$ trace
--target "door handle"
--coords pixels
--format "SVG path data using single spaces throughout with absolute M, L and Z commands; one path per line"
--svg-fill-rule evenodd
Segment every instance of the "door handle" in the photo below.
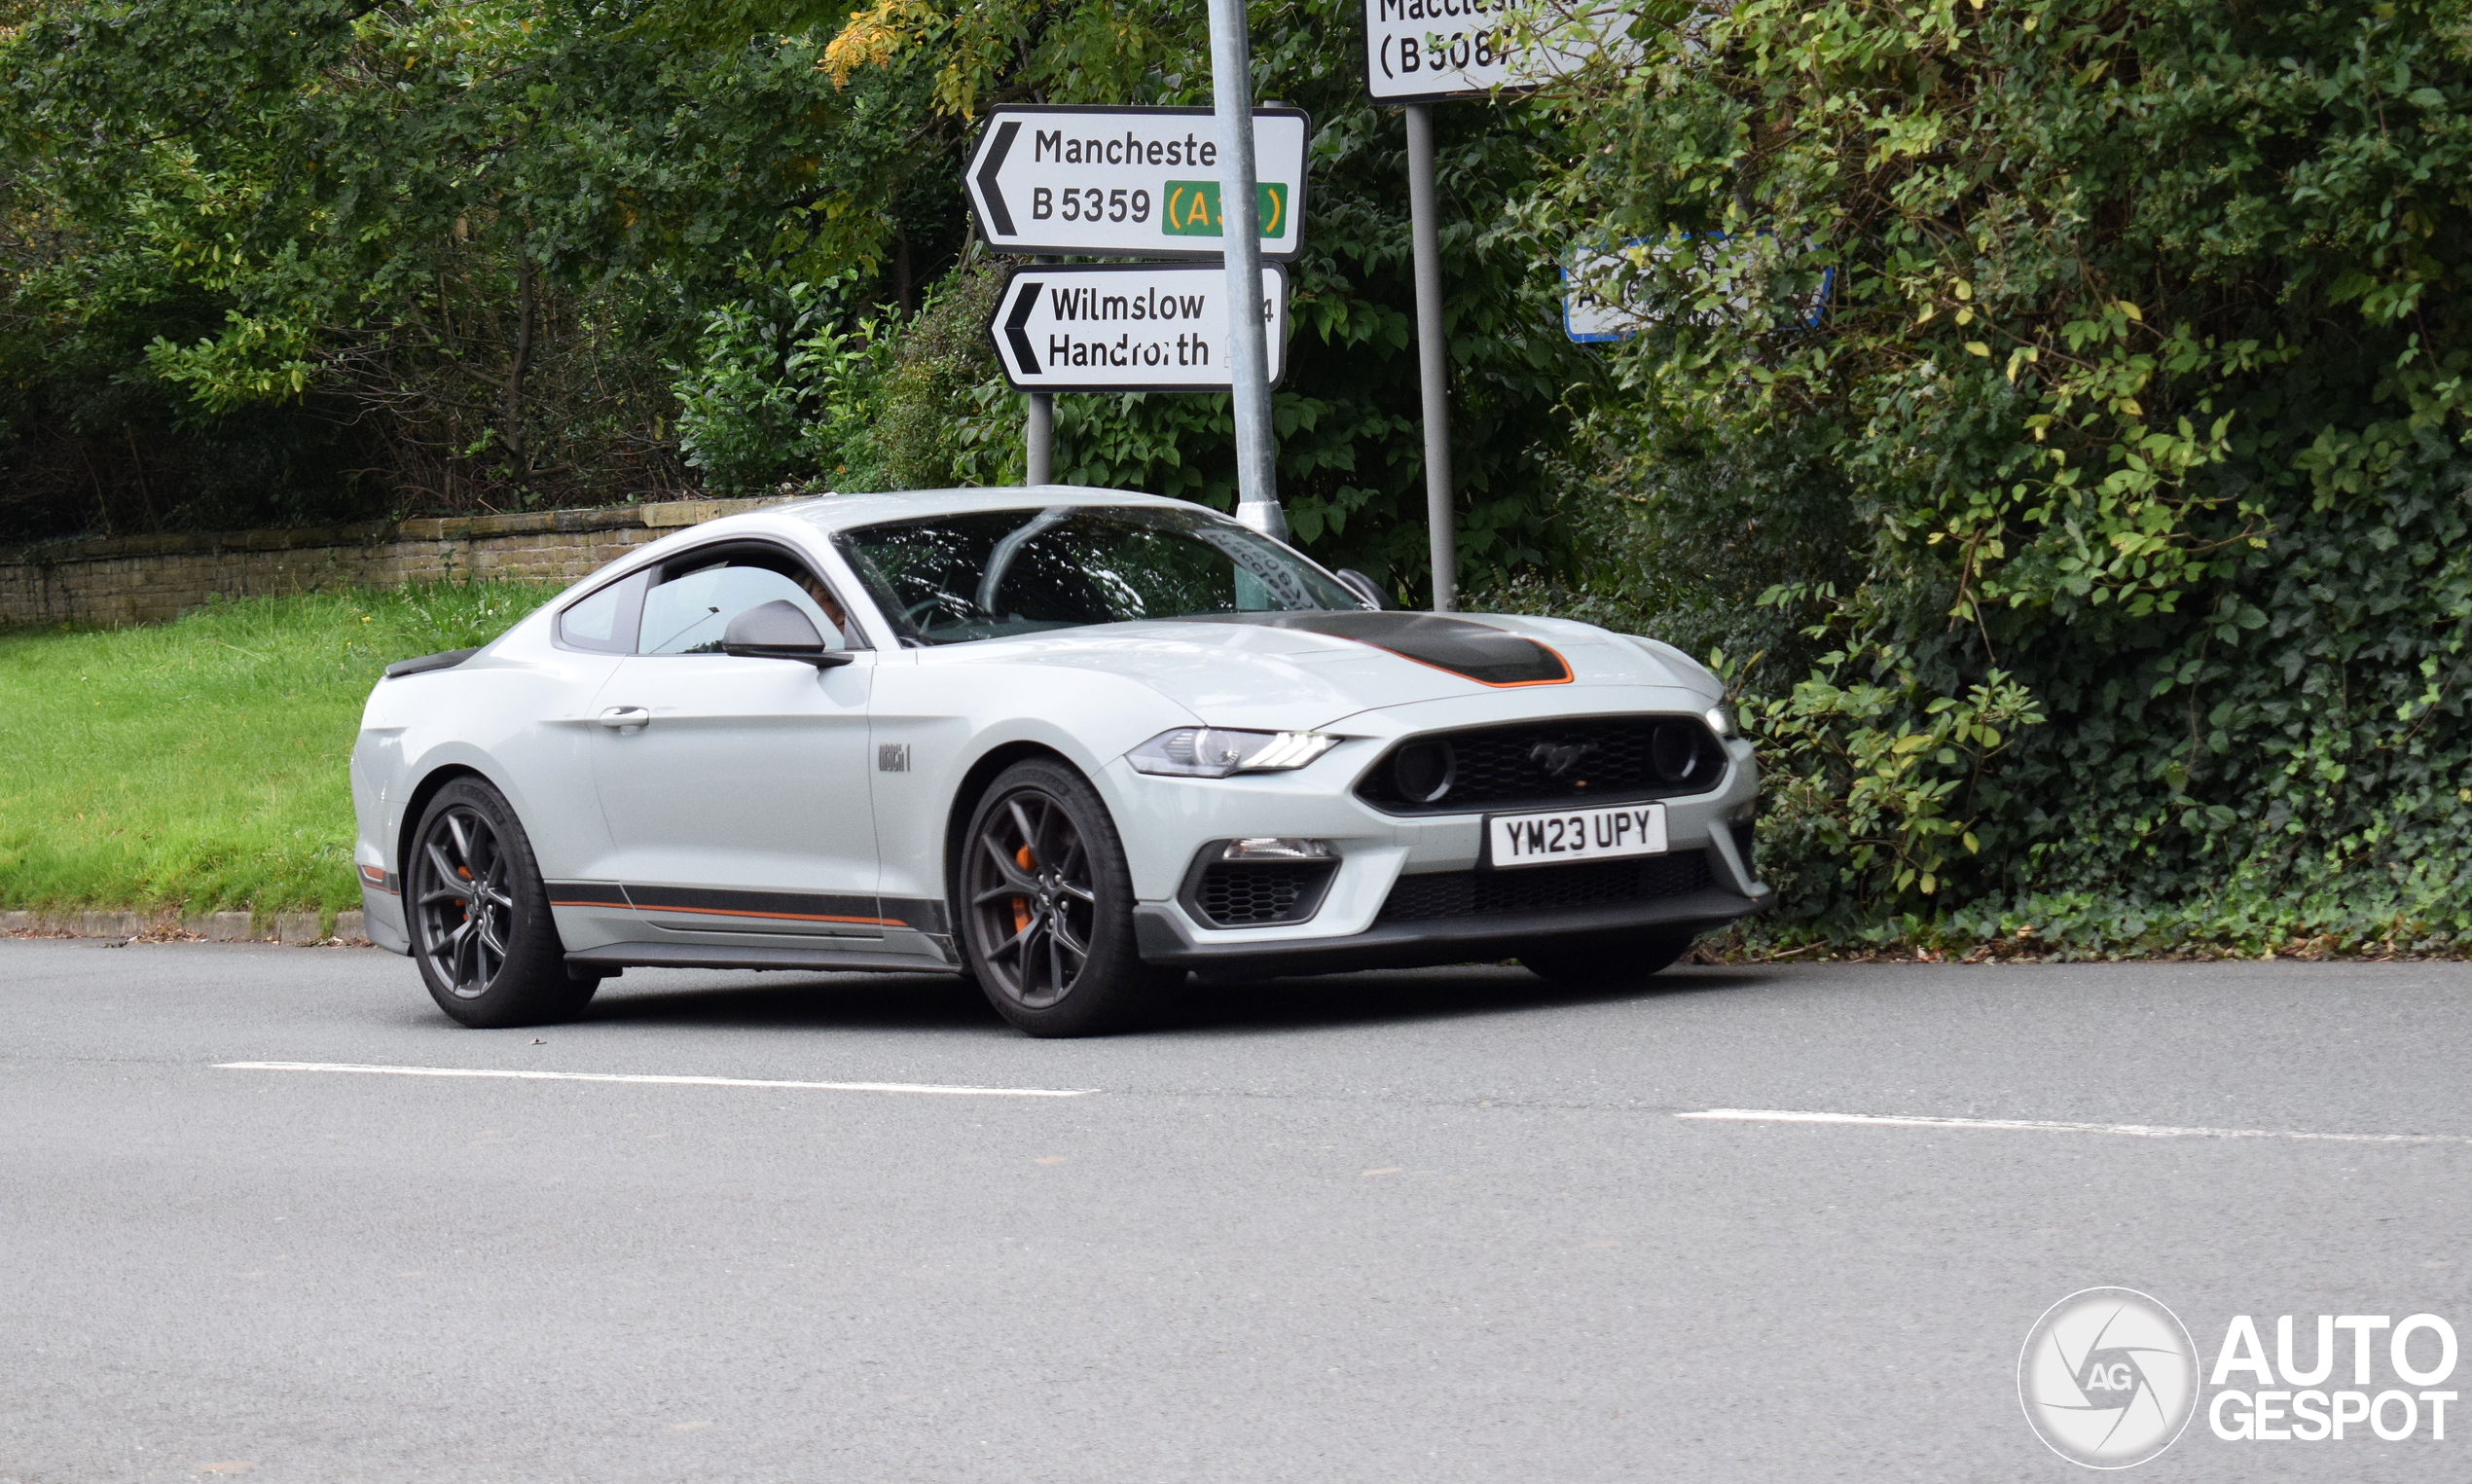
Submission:
M 630 735 L 647 725 L 652 718 L 651 713 L 647 708 L 639 706 L 615 706 L 603 710 L 598 718 L 601 726 L 619 731 L 623 735 Z

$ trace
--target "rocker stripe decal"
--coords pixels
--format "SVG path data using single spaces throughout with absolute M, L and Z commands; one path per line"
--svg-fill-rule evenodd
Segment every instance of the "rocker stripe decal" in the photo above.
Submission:
M 623 887 L 613 883 L 586 883 L 554 882 L 546 884 L 552 906 L 609 907 L 624 909 L 630 906 Z
M 547 884 L 552 906 L 614 909 L 664 915 L 739 918 L 795 923 L 833 923 L 909 928 L 933 934 L 947 931 L 945 905 L 935 900 L 818 893 L 800 893 L 609 883 L 555 882 Z
M 769 892 L 631 885 L 625 887 L 630 902 L 637 911 L 873 925 L 905 925 L 898 921 L 880 916 L 877 898 L 870 896 Z

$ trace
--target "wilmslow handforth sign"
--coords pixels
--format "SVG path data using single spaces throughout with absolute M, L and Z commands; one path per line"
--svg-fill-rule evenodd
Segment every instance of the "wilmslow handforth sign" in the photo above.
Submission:
M 963 176 L 982 237 L 997 251 L 1017 255 L 1066 255 L 1217 260 L 1223 252 L 1218 152 L 1208 108 L 1075 107 L 1007 104 L 993 109 Z M 1260 255 L 1271 262 L 1292 259 L 1300 248 L 1310 121 L 1300 110 L 1273 107 L 1254 111 Z
M 1013 274 L 990 320 L 989 332 L 1009 382 L 1018 389 L 1035 392 L 1225 391 L 1233 384 L 1229 356 L 1228 275 L 1218 264 L 1185 266 L 1099 265 L 1024 268 Z M 1285 271 L 1265 266 L 1260 308 L 1269 351 L 1268 380 L 1275 386 L 1283 377 L 1287 335 Z

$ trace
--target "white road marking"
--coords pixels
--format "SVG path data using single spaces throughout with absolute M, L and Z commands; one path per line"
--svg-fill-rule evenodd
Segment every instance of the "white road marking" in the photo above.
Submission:
M 1716 1108 L 1673 1115 L 1680 1119 L 2043 1132 L 2090 1133 L 2155 1139 L 2261 1139 L 2390 1144 L 2472 1144 L 2472 1135 L 2357 1134 L 2000 1119 L 1982 1119 L 1914 1115 L 1884 1115 L 1793 1110 Z
M 316 1072 L 696 1086 L 975 1097 L 1070 1098 L 1090 1095 L 1099 1089 L 1004 1088 L 880 1082 L 832 1082 L 740 1078 L 716 1076 L 572 1072 L 521 1069 L 497 1069 L 280 1062 L 237 1062 L 214 1065 L 217 1069 Z

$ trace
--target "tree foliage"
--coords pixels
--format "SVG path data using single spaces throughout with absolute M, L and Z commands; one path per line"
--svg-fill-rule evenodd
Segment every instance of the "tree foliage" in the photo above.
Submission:
M 1583 82 L 1560 105 L 1600 131 L 1535 209 L 1603 254 L 1592 280 L 1647 322 L 1609 361 L 1619 390 L 1587 408 L 1581 487 L 1603 494 L 1639 476 L 1675 493 L 1643 506 L 1631 543 L 1676 558 L 1748 510 L 1790 511 L 1785 528 L 1841 530 L 1851 558 L 1837 572 L 1768 569 L 1761 592 L 1700 590 L 1699 606 L 1758 630 L 1759 603 L 1797 614 L 1797 634 L 1740 679 L 1789 778 L 1768 832 L 1799 915 L 1817 925 L 2081 933 L 2088 941 L 2266 940 L 2324 933 L 2409 942 L 2472 930 L 2472 741 L 2463 724 L 2472 620 L 2465 296 L 2472 260 L 2472 90 L 2462 11 L 2443 2 L 2227 6 L 2191 0 L 2054 0 L 1990 8 L 1956 0 L 1744 0 L 1725 16 L 1656 37 L 1651 65 Z
M 2472 933 L 2472 739 L 2464 726 L 2472 581 L 2466 294 L 2472 235 L 2472 24 L 2461 0 L 2020 0 L 1632 1 L 1630 44 L 1540 95 L 1437 110 L 1463 580 L 1498 601 L 1654 632 L 1717 659 L 1761 739 L 1774 784 L 1761 838 L 1785 934 L 2058 938 L 2080 952 L 2187 943 L 2451 942 Z M 1207 103 L 1204 9 L 1155 0 L 0 0 L 0 536 L 623 500 L 678 487 L 901 489 L 1019 479 L 1021 414 L 983 340 L 1002 271 L 970 236 L 957 171 L 977 122 L 996 101 Z M 1281 487 L 1301 542 L 1419 597 L 1425 546 L 1401 123 L 1364 98 L 1356 0 L 1254 0 L 1255 92 L 1314 118 L 1305 255 L 1292 269 L 1291 373 L 1275 398 Z M 1059 399 L 1059 477 L 1228 503 L 1234 467 L 1224 398 L 1081 396 Z M 1557 261 L 1635 318 L 1626 342 L 1582 351 L 1557 325 Z
M 1020 404 L 966 346 L 904 356 L 899 345 L 917 312 L 987 268 L 969 248 L 957 164 L 986 106 L 1003 100 L 1207 104 L 1204 12 L 1152 0 L 889 1 L 860 7 L 575 0 L 22 1 L 18 25 L 0 42 L 0 145 L 13 168 L 0 240 L 20 267 L 1 311 L 13 394 L 0 457 L 13 479 L 0 521 L 20 533 L 612 500 L 697 481 L 721 488 L 1017 478 Z M 1283 478 L 1300 537 L 1359 565 L 1415 574 L 1423 547 L 1400 122 L 1367 104 L 1343 0 L 1265 0 L 1254 7 L 1257 91 L 1307 107 L 1316 121 L 1308 258 L 1296 269 L 1294 368 L 1279 398 Z M 1508 209 L 1562 148 L 1547 113 L 1475 104 L 1443 130 L 1468 562 L 1500 573 L 1561 556 L 1542 493 L 1557 401 L 1586 367 L 1555 334 L 1545 302 L 1551 254 Z M 1234 469 L 1224 398 L 1066 398 L 1060 473 L 1228 504 Z M 948 435 L 920 438 L 915 394 L 932 382 L 947 400 Z M 865 433 L 888 417 L 911 430 L 897 452 Z

